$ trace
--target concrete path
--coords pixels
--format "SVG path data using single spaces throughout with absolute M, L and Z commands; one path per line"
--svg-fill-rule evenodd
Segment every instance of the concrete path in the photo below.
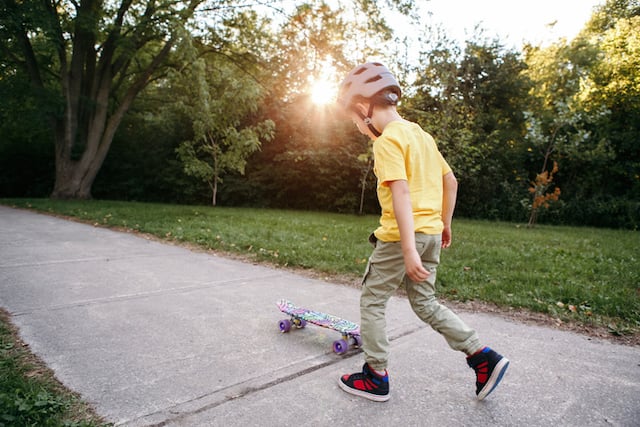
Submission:
M 640 426 L 640 348 L 622 346 L 544 327 L 525 325 L 482 313 L 459 313 L 487 343 L 511 359 L 511 366 L 499 388 L 483 402 L 475 400 L 473 371 L 467 367 L 463 355 L 451 350 L 437 333 L 422 325 L 403 298 L 392 298 L 388 310 L 389 334 L 392 340 L 391 399 L 384 403 L 372 402 L 343 393 L 336 385 L 339 375 L 360 370 L 363 356 L 356 349 L 341 357 L 332 353 L 331 346 L 338 333 L 312 326 L 282 335 L 276 324 L 283 317 L 274 303 L 284 297 L 298 304 L 358 321 L 359 290 L 301 276 L 285 271 L 241 262 L 152 241 L 133 235 L 0 206 L 0 305 L 11 313 L 22 337 L 65 385 L 81 394 L 99 413 L 119 426 L 270 426 L 274 425 L 351 426 Z

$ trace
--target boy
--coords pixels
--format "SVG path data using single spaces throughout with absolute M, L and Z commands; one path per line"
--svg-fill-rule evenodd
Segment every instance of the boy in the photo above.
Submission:
M 385 310 L 387 301 L 400 285 L 404 286 L 412 308 L 418 317 L 442 335 L 452 349 L 464 352 L 467 356 L 467 363 L 476 372 L 476 395 L 479 400 L 485 398 L 499 383 L 509 364 L 507 359 L 481 344 L 475 331 L 466 325 L 457 315 L 437 301 L 435 295 L 436 270 L 439 263 L 440 250 L 451 245 L 451 223 L 457 195 L 457 181 L 451 169 L 438 150 L 432 137 L 415 124 L 405 120 L 397 113 L 396 106 L 401 96 L 400 86 L 392 74 L 383 64 L 369 62 L 353 69 L 342 82 L 337 101 L 347 112 L 361 133 L 373 139 L 374 169 L 378 181 L 377 192 L 382 211 L 380 225 L 370 239 L 375 246 L 364 275 L 361 299 L 361 332 L 365 362 L 362 372 L 341 376 L 339 386 L 346 392 L 376 401 L 386 401 L 390 398 L 387 367 L 389 344 L 386 334 Z

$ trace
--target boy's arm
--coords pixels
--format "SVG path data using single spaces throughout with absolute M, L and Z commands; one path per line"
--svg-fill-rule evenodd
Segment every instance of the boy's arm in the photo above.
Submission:
M 417 251 L 415 243 L 415 232 L 412 207 L 408 184 L 406 180 L 397 180 L 389 182 L 389 186 L 392 194 L 393 207 L 400 234 L 401 244 L 404 260 L 406 272 L 410 279 L 416 282 L 422 282 L 429 276 L 429 272 L 423 267 L 420 256 Z
M 442 220 L 444 224 L 444 227 L 442 235 L 442 248 L 448 248 L 451 244 L 452 239 L 451 224 L 456 202 L 458 185 L 455 176 L 452 171 L 443 176 L 443 195 L 442 216 Z

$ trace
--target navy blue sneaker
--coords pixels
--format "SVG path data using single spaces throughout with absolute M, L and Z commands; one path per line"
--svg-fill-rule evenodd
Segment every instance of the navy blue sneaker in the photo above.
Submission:
M 486 346 L 484 349 L 471 356 L 467 357 L 467 362 L 470 367 L 474 369 L 477 378 L 476 383 L 476 394 L 478 400 L 482 400 L 492 392 L 500 382 L 509 365 L 509 360 Z
M 381 402 L 389 400 L 390 396 L 389 391 L 389 378 L 387 373 L 383 376 L 376 374 L 365 362 L 362 372 L 356 373 L 349 375 L 347 374 L 342 376 L 339 381 L 339 386 L 348 393 L 356 395 L 371 400 Z

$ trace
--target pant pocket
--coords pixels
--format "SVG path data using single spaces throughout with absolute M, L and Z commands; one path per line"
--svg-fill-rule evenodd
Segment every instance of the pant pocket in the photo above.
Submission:
M 369 258 L 367 262 L 365 270 L 363 274 L 361 282 L 361 286 L 363 286 L 365 283 L 371 271 L 371 258 Z

